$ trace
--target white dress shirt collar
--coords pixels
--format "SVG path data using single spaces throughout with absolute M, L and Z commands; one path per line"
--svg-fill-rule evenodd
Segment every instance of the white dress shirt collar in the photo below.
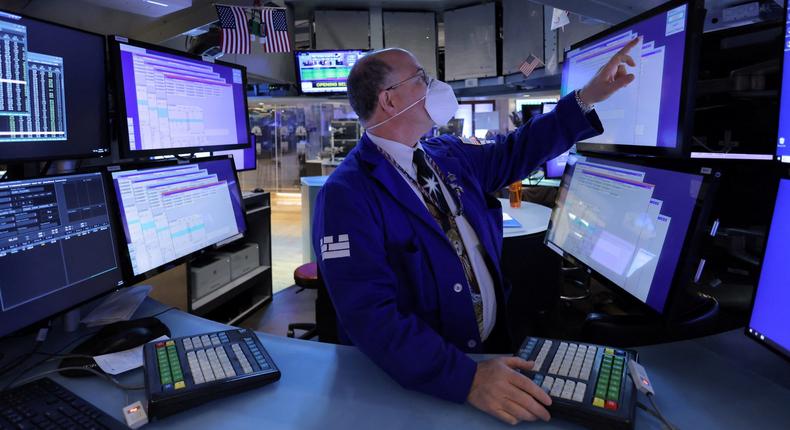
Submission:
M 412 179 L 416 177 L 416 170 L 413 164 L 413 156 L 414 152 L 417 148 L 422 149 L 421 143 L 419 141 L 415 146 L 410 147 L 402 143 L 377 136 L 369 132 L 365 132 L 371 141 L 386 153 L 402 168 L 411 175 Z

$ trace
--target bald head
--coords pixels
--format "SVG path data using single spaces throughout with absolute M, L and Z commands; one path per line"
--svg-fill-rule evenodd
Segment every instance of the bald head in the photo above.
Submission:
M 363 121 L 369 120 L 376 110 L 378 102 L 378 93 L 383 89 L 396 83 L 400 75 L 406 73 L 412 73 L 417 62 L 414 56 L 406 50 L 398 48 L 390 48 L 372 52 L 363 57 L 355 63 L 347 79 L 348 97 L 352 108 Z

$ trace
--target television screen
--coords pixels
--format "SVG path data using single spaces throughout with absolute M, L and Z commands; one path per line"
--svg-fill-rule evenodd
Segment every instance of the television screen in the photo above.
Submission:
M 302 93 L 309 94 L 343 93 L 347 92 L 346 81 L 351 69 L 358 59 L 365 55 L 365 50 L 336 50 L 334 51 L 296 51 L 297 71 Z

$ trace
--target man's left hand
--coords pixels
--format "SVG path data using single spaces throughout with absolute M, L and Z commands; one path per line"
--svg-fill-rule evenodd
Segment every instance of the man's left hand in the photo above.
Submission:
M 579 96 L 584 104 L 591 105 L 606 100 L 615 92 L 631 83 L 635 78 L 635 76 L 626 72 L 625 64 L 635 68 L 636 63 L 629 54 L 630 50 L 640 42 L 642 38 L 640 36 L 633 39 L 628 43 L 613 56 L 579 92 Z

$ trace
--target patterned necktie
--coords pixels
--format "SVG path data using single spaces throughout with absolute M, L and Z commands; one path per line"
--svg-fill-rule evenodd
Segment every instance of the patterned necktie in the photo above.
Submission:
M 473 271 L 468 254 L 455 222 L 451 219 L 452 215 L 440 184 L 438 176 L 429 165 L 426 160 L 424 150 L 417 148 L 413 155 L 413 162 L 416 168 L 418 185 L 422 188 L 424 198 L 427 194 L 430 199 L 425 203 L 430 213 L 439 224 L 457 253 L 464 269 L 465 276 L 470 288 L 470 292 L 480 335 L 482 336 L 484 330 L 482 297 L 478 283 Z

